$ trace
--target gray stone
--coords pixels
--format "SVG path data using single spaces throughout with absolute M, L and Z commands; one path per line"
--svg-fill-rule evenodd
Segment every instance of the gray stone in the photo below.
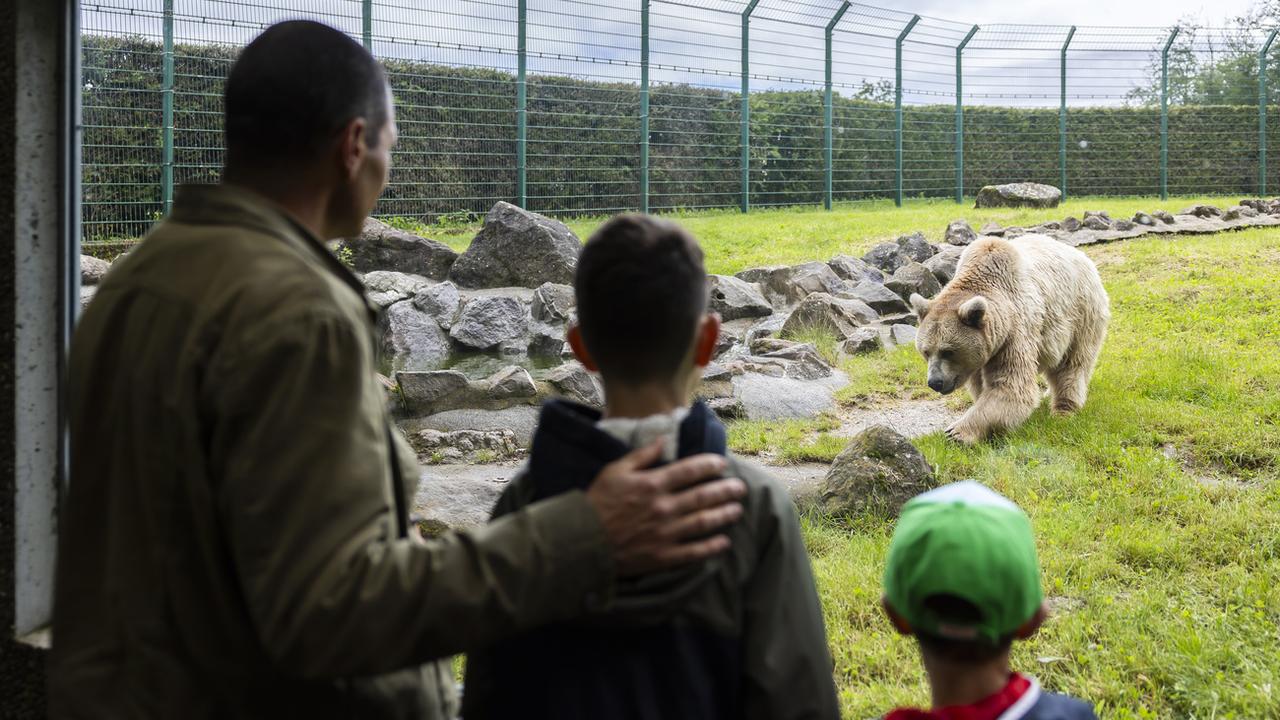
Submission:
M 1085 220 L 1091 217 L 1099 217 L 1105 220 L 1110 224 L 1112 219 L 1107 211 L 1085 211 L 1084 216 Z
M 524 447 L 528 446 L 538 419 L 538 407 L 531 405 L 524 404 L 498 410 L 491 410 L 468 408 L 448 410 L 404 422 L 405 429 L 411 432 L 415 429 L 435 429 L 444 431 L 463 430 L 509 430 L 514 433 L 517 443 Z
M 850 289 L 841 292 L 840 297 L 850 297 L 862 301 L 880 315 L 907 312 L 911 309 L 904 299 L 884 285 L 868 281 L 864 281 Z
M 1081 225 L 1087 229 L 1101 231 L 1105 231 L 1111 229 L 1111 225 L 1109 221 L 1102 217 L 1095 215 L 1087 215 Z
M 721 398 L 710 398 L 705 400 L 707 407 L 711 410 L 723 421 L 747 419 L 747 411 L 743 403 L 735 397 L 723 397 Z
M 419 309 L 410 301 L 405 300 L 392 305 L 384 313 L 383 346 L 396 369 L 413 370 L 434 369 L 446 360 L 450 352 L 449 338 L 433 318 Z
M 555 326 L 535 322 L 531 326 L 527 351 L 530 356 L 556 358 L 562 355 L 567 345 L 565 338 L 566 332 L 563 326 Z
M 963 252 L 961 248 L 950 246 L 944 248 L 936 255 L 923 263 L 924 267 L 930 270 L 941 285 L 948 283 L 955 275 L 960 257 Z
M 1158 210 L 1151 213 L 1152 216 L 1163 223 L 1171 225 L 1176 223 L 1177 221 L 1174 215 L 1164 210 Z
M 1220 219 L 1225 222 L 1237 220 L 1241 217 L 1240 206 L 1233 206 L 1235 207 L 1230 207 L 1223 211 Z
M 531 304 L 531 313 L 533 318 L 537 320 L 550 323 L 559 322 L 568 322 L 573 315 L 576 306 L 574 288 L 569 285 L 553 283 L 544 283 L 535 290 Z
M 735 277 L 746 282 L 759 284 L 766 283 L 771 275 L 778 271 L 786 269 L 787 266 L 779 265 L 774 265 L 747 269 L 736 273 Z
M 1048 221 L 1036 226 L 1034 229 L 1041 232 L 1049 230 L 1062 230 L 1062 223 L 1055 221 Z
M 856 328 L 877 320 L 878 314 L 863 302 L 849 298 L 838 298 L 825 293 L 816 293 L 806 297 L 787 319 L 782 329 L 783 336 L 792 336 L 810 329 L 824 330 L 832 333 L 840 340 L 850 337 Z
M 406 409 L 413 413 L 430 414 L 444 410 L 464 407 L 470 403 L 471 388 L 466 376 L 459 372 L 451 370 L 438 370 L 434 371 L 404 371 L 396 373 L 396 379 Z
M 884 273 L 878 268 L 872 266 L 861 259 L 845 255 L 840 255 L 830 260 L 828 264 L 840 278 L 855 284 L 865 280 L 880 283 L 884 282 Z
M 1052 208 L 1057 206 L 1061 200 L 1062 194 L 1058 188 L 1048 185 L 1036 183 L 1013 183 L 1001 185 L 988 185 L 980 189 L 976 197 L 975 208 L 1021 207 L 1044 208 Z
M 947 244 L 959 246 L 965 246 L 973 242 L 978 237 L 968 222 L 962 219 L 958 219 L 953 221 L 948 225 L 944 235 L 944 240 Z M 984 226 L 984 235 L 986 229 Z
M 901 268 L 886 282 L 884 287 L 895 293 L 904 300 L 908 299 L 912 293 L 917 293 L 926 298 L 932 298 L 941 291 L 941 285 L 930 269 L 918 262 L 913 262 Z
M 520 450 L 513 432 L 509 430 L 466 430 L 444 431 L 424 429 L 408 436 L 411 445 L 420 456 L 429 456 L 450 448 L 458 450 L 463 455 L 472 455 L 480 451 L 488 451 L 497 459 L 507 458 L 518 454 Z
M 1082 226 L 1081 221 L 1073 216 L 1068 216 L 1062 221 L 1061 225 L 1062 229 L 1068 232 L 1076 232 L 1080 230 Z
M 884 342 L 878 329 L 874 327 L 863 327 L 855 331 L 853 335 L 844 341 L 840 347 L 841 352 L 848 355 L 858 355 L 877 351 L 884 348 Z
M 1136 225 L 1153 226 L 1156 224 L 1155 218 L 1151 215 L 1147 213 L 1139 211 L 1140 212 L 1135 213 L 1131 221 Z
M 1023 227 L 1012 226 L 1005 229 L 1004 238 L 1007 239 L 1012 239 L 1028 233 Z
M 780 334 L 788 318 L 785 314 L 780 313 L 773 315 L 754 325 L 748 329 L 744 336 L 744 343 L 749 344 L 755 339 L 761 337 L 768 337 Z
M 890 329 L 890 334 L 894 343 L 899 346 L 914 344 L 918 330 L 914 326 L 907 324 L 893 324 Z
M 1231 209 L 1236 211 L 1240 217 L 1258 217 L 1261 213 L 1256 208 L 1248 206 L 1236 206 Z
M 820 509 L 827 514 L 847 517 L 868 516 L 879 519 L 895 518 L 903 505 L 911 498 L 936 486 L 937 482 L 933 469 L 914 445 L 903 436 L 883 425 L 875 425 L 858 434 L 836 458 L 822 483 L 819 502 Z
M 929 243 L 921 232 L 917 232 L 910 235 L 901 236 L 896 241 L 900 248 L 903 255 L 910 259 L 921 263 L 937 253 L 937 249 Z
M 373 218 L 367 218 L 358 237 L 341 240 L 338 247 L 350 250 L 350 263 L 357 272 L 387 270 L 422 276 L 434 280 L 445 280 L 458 256 L 456 252 L 441 242 L 417 236 L 390 226 Z
M 988 222 L 983 225 L 979 232 L 980 236 L 1002 236 L 1004 232 L 1003 228 L 994 222 Z
M 487 379 L 487 393 L 489 398 L 493 400 L 504 400 L 520 398 L 531 398 L 537 395 L 537 389 L 532 378 L 527 370 L 518 366 L 510 366 L 499 371 Z
M 428 279 L 422 276 L 409 274 L 393 271 L 373 271 L 364 275 L 362 281 L 365 287 L 370 301 L 382 309 L 415 296 L 419 292 L 430 285 Z
M 1119 232 L 1127 232 L 1134 229 L 1137 225 L 1133 222 L 1125 219 L 1114 220 L 1111 226 L 1111 229 Z
M 794 266 L 779 266 L 762 269 L 764 273 L 755 273 L 748 271 L 738 274 L 735 278 L 749 282 L 759 282 L 772 296 L 783 304 L 795 303 L 815 292 L 833 293 L 842 287 L 842 280 L 826 263 L 810 262 Z M 758 277 L 758 280 L 750 280 L 749 277 Z
M 546 382 L 550 385 L 555 394 L 576 402 L 593 407 L 601 407 L 604 401 L 603 392 L 598 381 L 581 364 L 574 362 L 563 365 L 548 372 L 545 377 Z
M 484 225 L 466 252 L 459 256 L 451 271 L 451 276 L 460 286 L 472 288 L 504 287 L 511 286 L 535 288 L 547 282 L 571 285 L 581 247 L 579 239 L 561 222 L 527 211 L 505 202 L 498 202 L 486 216 Z
M 746 318 L 767 317 L 773 313 L 773 308 L 756 286 L 735 277 L 711 274 L 708 278 L 710 306 L 711 310 L 718 313 L 725 322 Z
M 486 350 L 507 341 L 522 337 L 529 327 L 524 304 L 515 298 L 502 296 L 476 297 L 467 303 L 450 331 L 450 336 L 464 346 L 478 350 Z
M 81 254 L 80 258 L 81 280 L 82 286 L 93 286 L 97 285 L 111 268 L 110 263 L 95 257 Z
M 839 382 L 832 379 L 817 381 L 806 381 L 783 377 L 775 377 L 753 372 L 748 372 L 733 378 L 734 394 L 743 407 L 747 418 L 753 420 L 811 418 L 834 407 L 835 401 L 834 388 Z
M 810 381 L 832 376 L 833 370 L 819 354 L 814 346 L 806 343 L 799 348 L 783 351 L 790 361 L 786 365 L 784 371 L 785 377 L 801 380 Z
M 444 447 L 439 453 L 442 458 L 457 460 L 459 464 L 438 464 L 425 467 L 418 482 L 414 503 L 415 515 L 422 517 L 418 527 L 428 537 L 439 536 L 451 530 L 479 529 L 487 524 L 492 510 L 512 475 L 518 471 L 517 467 L 505 464 L 478 465 L 473 462 L 462 464 L 463 456 L 456 448 Z
M 1222 211 L 1215 206 L 1204 204 L 1196 204 L 1183 209 L 1178 215 L 1191 215 L 1202 218 L 1217 217 L 1222 216 Z
M 457 287 L 452 282 L 443 282 L 420 289 L 413 298 L 414 305 L 435 319 L 443 330 L 449 330 L 458 317 L 462 304 L 461 297 Z
M 861 259 L 868 264 L 886 273 L 892 273 L 911 260 L 903 254 L 903 248 L 894 242 L 887 242 L 876 245 Z

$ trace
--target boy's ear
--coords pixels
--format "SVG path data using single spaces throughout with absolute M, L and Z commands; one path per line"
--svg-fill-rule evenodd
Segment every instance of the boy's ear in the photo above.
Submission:
M 895 611 L 884 596 L 881 597 L 881 605 L 882 609 L 894 627 L 900 634 L 910 636 L 915 634 L 907 620 Z
M 1015 631 L 1015 637 L 1020 640 L 1030 639 L 1036 633 L 1046 620 L 1048 616 L 1048 607 L 1046 603 L 1042 602 L 1033 617 Z
M 720 316 L 716 313 L 708 313 L 700 322 L 695 341 L 694 365 L 698 367 L 706 367 L 712 360 L 718 343 L 722 324 Z
M 576 324 L 570 326 L 567 332 L 567 339 L 575 356 L 584 367 L 589 371 L 594 372 L 598 372 L 598 367 L 589 352 L 583 340 L 579 326 Z

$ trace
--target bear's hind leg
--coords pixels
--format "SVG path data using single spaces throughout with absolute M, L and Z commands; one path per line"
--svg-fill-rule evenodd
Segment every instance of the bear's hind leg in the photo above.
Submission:
M 1100 342 L 1086 347 L 1074 346 L 1061 364 L 1046 374 L 1052 397 L 1051 410 L 1054 415 L 1070 415 L 1083 407 L 1087 398 L 1088 387 L 1100 347 Z

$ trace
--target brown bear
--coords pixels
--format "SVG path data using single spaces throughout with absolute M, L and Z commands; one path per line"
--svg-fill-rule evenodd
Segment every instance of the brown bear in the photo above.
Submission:
M 1109 300 L 1094 263 L 1083 252 L 1044 235 L 1028 234 L 1009 240 L 985 237 L 964 249 L 955 276 L 932 301 L 914 293 L 909 299 L 921 322 L 915 345 L 928 363 L 928 386 L 943 395 L 966 383 L 975 404 L 945 432 L 951 439 L 970 445 L 991 435 L 1021 425 L 1042 400 L 1036 374 L 1044 373 L 1050 389 L 1054 414 L 1069 414 L 1081 408 L 1086 399 L 1089 381 L 1104 339 L 1109 318 Z

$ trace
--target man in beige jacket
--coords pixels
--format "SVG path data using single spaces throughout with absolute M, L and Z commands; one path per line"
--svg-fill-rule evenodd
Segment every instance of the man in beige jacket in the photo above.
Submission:
M 289 22 L 270 28 L 242 52 L 225 86 L 227 158 L 222 185 L 182 188 L 171 215 L 108 275 L 75 334 L 70 362 L 72 475 L 61 521 L 50 681 L 51 717 L 172 718 L 448 718 L 457 710 L 447 656 L 611 603 L 616 578 L 707 558 L 726 549 L 728 538 L 714 532 L 739 518 L 743 485 L 736 479 L 716 480 L 724 460 L 706 455 L 646 472 L 659 457 L 656 447 L 636 452 L 605 468 L 589 487 L 536 503 L 479 531 L 424 542 L 409 530 L 407 516 L 417 472 L 412 454 L 392 429 L 375 375 L 375 315 L 359 282 L 325 250 L 322 240 L 356 234 L 386 182 L 396 131 L 387 83 L 374 59 L 350 38 L 315 22 Z

